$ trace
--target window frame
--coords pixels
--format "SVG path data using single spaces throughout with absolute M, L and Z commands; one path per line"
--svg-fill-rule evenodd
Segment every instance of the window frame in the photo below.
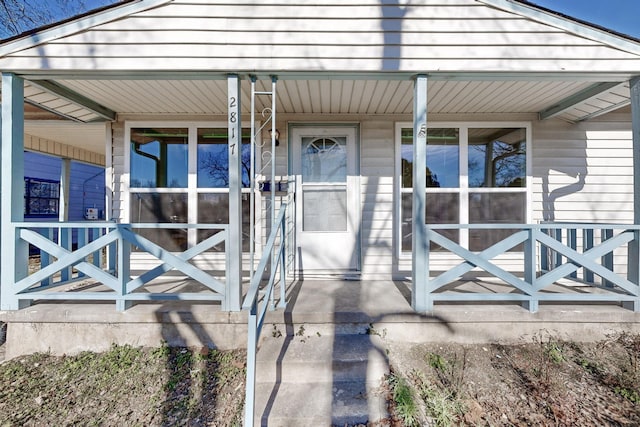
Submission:
M 200 194 L 209 194 L 214 193 L 229 194 L 229 188 L 213 187 L 198 187 L 198 160 L 197 156 L 198 142 L 197 130 L 201 128 L 221 128 L 228 129 L 228 121 L 161 121 L 155 120 L 141 121 L 125 121 L 123 145 L 124 157 L 124 164 L 122 178 L 122 208 L 121 221 L 125 223 L 131 223 L 131 214 L 130 210 L 132 195 L 143 193 L 178 193 L 187 195 L 187 224 L 198 224 L 198 199 Z M 187 187 L 130 187 L 131 173 L 131 130 L 137 128 L 148 128 L 150 127 L 175 128 L 186 128 L 188 132 L 187 155 Z M 188 235 L 187 248 L 195 246 L 197 242 L 197 229 L 188 229 Z M 260 143 L 256 141 L 255 147 L 256 153 L 254 170 L 258 173 L 261 169 Z M 260 193 L 256 187 L 255 191 L 256 199 L 256 212 L 260 211 Z M 250 187 L 240 189 L 243 194 L 250 194 Z M 256 217 L 256 236 L 259 231 L 258 226 L 260 221 Z M 244 131 L 250 131 L 249 126 L 243 126 Z
M 457 193 L 459 198 L 459 224 L 469 224 L 469 194 L 474 193 L 525 193 L 525 224 L 532 224 L 532 192 L 533 184 L 532 167 L 533 163 L 532 140 L 532 123 L 520 121 L 455 122 L 449 121 L 435 121 L 431 122 L 427 120 L 427 128 L 457 128 L 459 132 L 459 187 L 427 187 L 426 193 Z M 468 160 L 469 147 L 468 142 L 468 131 L 471 128 L 525 128 L 526 143 L 525 178 L 527 184 L 523 187 L 469 187 Z M 394 229 L 396 237 L 395 252 L 399 259 L 410 259 L 412 251 L 402 251 L 402 194 L 413 194 L 413 188 L 402 188 L 402 166 L 401 162 L 402 134 L 403 129 L 413 129 L 413 122 L 396 122 L 395 126 L 394 181 L 394 215 L 396 219 Z M 461 229 L 459 245 L 469 248 L 469 235 L 468 230 Z

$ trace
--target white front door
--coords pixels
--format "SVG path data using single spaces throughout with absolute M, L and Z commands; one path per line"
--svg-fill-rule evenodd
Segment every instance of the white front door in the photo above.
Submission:
M 356 140 L 357 132 L 354 126 L 314 127 L 297 126 L 292 129 L 292 164 L 293 172 L 296 176 L 296 220 L 298 256 L 297 265 L 299 270 L 307 272 L 324 272 L 333 273 L 353 271 L 359 269 L 359 251 L 358 238 L 359 230 L 358 181 Z

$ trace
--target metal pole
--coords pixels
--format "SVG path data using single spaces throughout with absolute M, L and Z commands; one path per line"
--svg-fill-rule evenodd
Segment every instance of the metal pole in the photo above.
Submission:
M 270 200 L 271 230 L 277 227 L 276 221 L 275 198 L 276 184 L 275 180 L 276 174 L 275 155 L 276 151 L 276 89 L 277 77 L 272 75 L 272 84 L 271 99 L 272 103 L 271 110 L 271 177 Z M 273 272 L 276 267 L 276 254 L 272 252 L 271 259 L 271 271 Z M 270 308 L 275 310 L 275 297 L 272 291 L 270 301 Z
M 256 144 L 255 125 L 255 89 L 256 77 L 251 75 L 251 129 L 250 152 L 250 232 L 250 243 L 249 247 L 250 255 L 249 280 L 252 280 L 255 270 L 254 260 L 255 254 L 255 163 L 255 148 Z
M 255 299 L 252 304 L 248 318 L 248 330 L 247 353 L 247 366 L 245 406 L 245 418 L 244 427 L 254 427 L 255 396 L 256 363 L 257 343 L 257 302 Z

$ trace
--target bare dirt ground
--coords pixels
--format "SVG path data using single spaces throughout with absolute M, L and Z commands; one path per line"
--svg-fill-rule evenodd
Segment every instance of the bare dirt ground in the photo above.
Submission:
M 242 351 L 193 350 L 182 348 L 144 349 L 118 345 L 105 353 L 99 354 L 88 352 L 75 356 L 61 357 L 39 354 L 7 361 L 0 365 L 0 426 L 57 426 L 80 425 L 123 426 L 241 426 L 244 397 L 245 355 Z
M 601 342 L 588 344 L 565 341 L 542 332 L 534 337 L 524 337 L 519 345 L 390 344 L 388 350 L 392 373 L 388 380 L 388 398 L 392 418 L 374 424 L 378 426 L 468 425 L 479 426 L 640 426 L 640 335 L 622 334 Z M 244 394 L 245 352 L 178 348 L 144 349 L 115 345 L 111 351 L 99 354 L 86 352 L 76 356 L 55 357 L 41 353 L 0 363 L 0 426 L 84 425 L 125 426 L 241 426 Z
M 577 343 L 563 340 L 542 331 L 534 336 L 524 337 L 520 345 L 467 345 L 437 344 L 406 346 L 390 350 L 390 361 L 393 371 L 390 379 L 392 400 L 397 425 L 566 426 L 640 426 L 640 335 L 619 334 L 599 343 Z M 402 385 L 407 385 L 404 393 L 409 395 L 414 403 L 413 409 L 403 403 Z

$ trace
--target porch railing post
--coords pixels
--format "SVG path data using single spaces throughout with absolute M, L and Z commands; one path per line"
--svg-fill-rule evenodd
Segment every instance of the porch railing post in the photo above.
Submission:
M 609 252 L 601 258 L 602 266 L 609 270 L 614 271 L 614 256 L 613 252 Z M 613 229 L 601 229 L 601 243 L 613 237 Z M 603 279 L 603 285 L 608 288 L 613 288 L 614 284 L 607 280 Z
M 117 267 L 117 271 L 119 282 L 119 297 L 116 301 L 116 311 L 123 311 L 127 309 L 131 306 L 132 302 L 125 299 L 127 292 L 127 285 L 130 279 L 130 268 L 131 244 L 121 236 L 118 239 Z
M 0 219 L 1 223 L 0 238 L 0 256 L 2 260 L 2 266 L 0 272 L 0 310 L 15 310 L 28 306 L 31 302 L 18 299 L 14 289 L 15 282 L 27 276 L 28 256 L 28 244 L 19 238 L 19 231 L 14 223 L 23 221 L 24 217 L 24 80 L 11 73 L 2 73 L 1 140 L 1 156 L 2 176 L 0 180 L 0 191 L 2 195 L 0 205 Z
M 586 252 L 594 247 L 594 228 L 585 228 L 583 231 L 583 252 Z M 583 268 L 583 280 L 588 283 L 594 283 L 594 275 L 592 271 L 587 269 L 588 268 Z
M 525 281 L 530 287 L 532 293 L 535 293 L 536 267 L 537 267 L 536 254 L 536 247 L 537 243 L 536 236 L 536 230 L 533 228 L 528 228 L 528 237 L 524 244 L 524 260 L 525 264 L 524 269 L 524 275 Z M 532 313 L 538 311 L 538 300 L 533 297 L 523 303 L 524 308 L 528 309 Z
M 229 74 L 227 78 L 228 88 L 228 146 L 229 168 L 229 220 L 228 237 L 225 244 L 228 248 L 229 267 L 226 273 L 227 288 L 225 292 L 226 309 L 230 311 L 240 311 L 242 294 L 242 173 L 241 157 L 242 153 L 242 136 L 240 98 L 240 80 L 238 74 Z
M 634 206 L 634 225 L 640 225 L 640 76 L 635 76 L 629 81 L 632 118 L 633 170 Z M 635 311 L 640 311 L 640 233 L 636 229 L 634 232 L 634 240 L 629 243 L 628 254 L 628 277 L 631 282 L 638 286 L 635 300 L 623 305 Z
M 426 156 L 427 134 L 427 75 L 419 75 L 415 77 L 414 88 L 413 127 L 413 168 L 412 245 L 412 305 L 415 311 L 420 312 L 432 311 L 433 305 L 427 287 L 429 279 L 429 273 L 427 253 L 429 243 L 426 226 Z

